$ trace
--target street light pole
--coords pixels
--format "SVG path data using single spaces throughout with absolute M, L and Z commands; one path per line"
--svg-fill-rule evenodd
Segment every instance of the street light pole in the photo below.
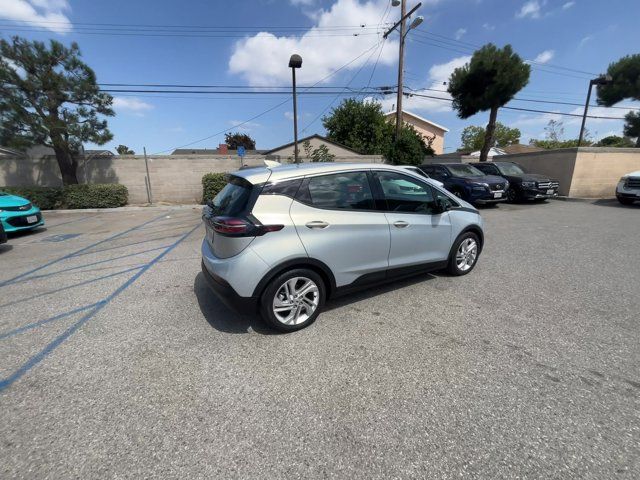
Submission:
M 588 112 L 592 90 L 593 85 L 606 85 L 611 83 L 614 81 L 610 75 L 600 75 L 599 77 L 590 80 L 588 90 L 581 126 L 579 136 L 578 147 L 580 147 L 583 141 L 586 120 Z
M 294 162 L 299 164 L 298 145 L 297 117 L 297 105 L 296 82 L 296 75 L 295 71 L 297 68 L 301 68 L 302 62 L 302 58 L 298 54 L 294 54 L 290 57 L 289 66 L 292 70 L 292 83 L 293 105 L 294 138 Z

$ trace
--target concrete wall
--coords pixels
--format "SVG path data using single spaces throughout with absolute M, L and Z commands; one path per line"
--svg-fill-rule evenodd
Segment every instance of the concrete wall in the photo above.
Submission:
M 171 156 L 149 156 L 149 168 L 154 202 L 183 203 L 200 203 L 202 194 L 201 178 L 204 174 L 212 172 L 230 172 L 238 170 L 241 165 L 239 157 L 218 155 L 207 156 L 199 155 L 184 156 L 175 155 Z M 148 202 L 145 183 L 145 164 L 143 156 L 131 156 L 97 157 L 87 162 L 86 177 L 87 183 L 119 183 L 128 187 L 130 204 L 140 204 Z M 1 157 L 0 162 L 0 186 L 58 186 L 62 184 L 56 159 L 50 157 L 37 159 Z M 380 156 L 356 156 L 345 158 L 335 158 L 339 162 L 379 163 L 383 160 Z M 264 155 L 244 156 L 244 164 L 252 166 L 264 165 Z M 81 160 L 78 170 L 78 178 L 80 182 L 85 182 L 85 169 Z

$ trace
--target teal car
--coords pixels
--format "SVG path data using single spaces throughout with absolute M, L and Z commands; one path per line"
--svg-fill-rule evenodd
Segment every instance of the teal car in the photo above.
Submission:
M 34 205 L 28 200 L 18 196 L 5 193 L 0 191 L 0 223 L 6 233 L 10 233 L 15 232 L 33 229 L 44 225 L 44 220 L 40 209 Z

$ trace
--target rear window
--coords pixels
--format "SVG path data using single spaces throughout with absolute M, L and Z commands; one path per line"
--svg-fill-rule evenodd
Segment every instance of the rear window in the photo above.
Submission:
M 241 178 L 231 176 L 227 184 L 216 196 L 212 201 L 210 205 L 212 207 L 214 215 L 227 216 L 235 216 L 240 214 L 246 210 L 253 188 L 252 184 Z

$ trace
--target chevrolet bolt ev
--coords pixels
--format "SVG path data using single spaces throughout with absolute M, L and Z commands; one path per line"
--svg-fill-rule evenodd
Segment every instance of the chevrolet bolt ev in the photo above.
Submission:
M 377 164 L 367 165 L 358 164 L 312 163 L 248 169 L 236 172 L 228 177 L 228 184 L 202 211 L 207 234 L 202 244 L 202 271 L 209 285 L 225 304 L 242 313 L 259 312 L 270 325 L 282 331 L 292 331 L 306 327 L 316 319 L 327 298 L 375 284 L 422 272 L 446 268 L 452 275 L 465 275 L 473 270 L 483 247 L 483 222 L 477 210 L 426 178 L 394 166 Z

